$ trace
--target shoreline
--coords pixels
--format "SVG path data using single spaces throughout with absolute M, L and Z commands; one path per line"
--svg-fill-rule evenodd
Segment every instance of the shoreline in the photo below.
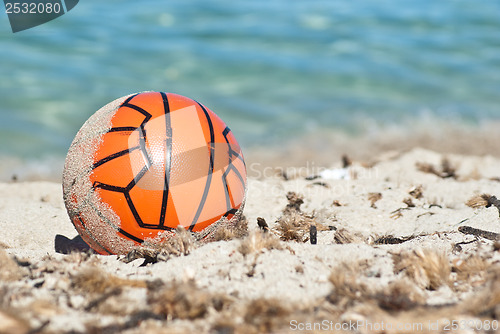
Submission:
M 327 168 L 340 165 L 343 156 L 367 165 L 375 164 L 381 157 L 406 152 L 416 147 L 427 149 L 444 154 L 456 154 L 500 157 L 500 131 L 500 122 L 493 121 L 476 126 L 469 126 L 457 124 L 443 127 L 444 122 L 440 121 L 432 125 L 427 122 L 420 121 L 415 123 L 414 127 L 410 129 L 410 125 L 400 127 L 380 126 L 368 128 L 361 134 L 355 135 L 337 131 L 320 131 L 297 138 L 292 137 L 271 142 L 267 145 L 255 146 L 242 146 L 247 166 L 247 172 L 249 176 L 256 177 L 263 174 L 265 169 L 275 169 L 277 173 L 288 168 Z M 30 158 L 5 155 L 0 154 L 0 182 L 23 181 L 45 181 L 60 182 L 65 158 L 65 152 L 58 155 L 54 154 L 39 158 Z

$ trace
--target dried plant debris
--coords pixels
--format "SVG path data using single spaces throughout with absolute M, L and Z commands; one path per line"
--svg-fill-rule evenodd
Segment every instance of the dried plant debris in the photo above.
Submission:
M 470 244 L 476 242 L 477 242 L 477 238 L 476 240 L 465 241 L 463 242 L 455 243 L 453 246 L 453 251 L 460 252 L 462 251 L 462 245 L 465 245 Z
M 304 215 L 299 212 L 291 212 L 279 218 L 277 222 L 276 230 L 281 240 L 287 241 L 308 242 L 308 237 L 309 227 L 312 220 L 304 217 Z
M 462 226 L 458 228 L 458 231 L 464 234 L 468 234 L 487 239 L 495 241 L 500 240 L 500 234 L 492 232 L 486 231 L 468 226 Z
M 477 293 L 472 294 L 471 297 L 461 303 L 460 308 L 462 312 L 481 317 L 487 317 L 495 319 L 500 319 L 500 266 L 496 265 L 495 267 L 490 268 L 486 282 L 483 289 Z
M 367 266 L 367 262 L 354 262 L 352 263 L 343 263 L 332 270 L 329 280 L 333 286 L 333 290 L 326 298 L 330 303 L 339 305 L 341 307 L 351 306 L 355 301 L 361 300 L 372 294 L 371 292 L 365 284 L 359 281 L 359 279 Z
M 487 194 L 481 194 L 483 195 L 478 195 L 474 196 L 467 201 L 466 204 L 468 206 L 472 208 L 478 208 L 485 207 L 488 205 L 488 201 L 491 196 Z
M 310 239 L 308 237 L 311 224 L 315 224 L 314 217 L 306 214 L 301 211 L 300 207 L 304 202 L 302 196 L 290 191 L 287 195 L 288 203 L 283 211 L 282 216 L 278 218 L 275 229 L 281 240 L 286 241 L 291 241 L 306 242 Z
M 285 214 L 291 212 L 301 212 L 300 206 L 304 203 L 303 196 L 295 193 L 296 192 L 288 192 L 286 196 L 288 201 L 288 202 L 283 212 Z
M 245 256 L 253 253 L 257 253 L 265 249 L 271 250 L 272 249 L 276 249 L 280 250 L 284 248 L 281 243 L 280 240 L 270 233 L 265 233 L 261 231 L 256 231 L 251 233 L 244 239 L 242 241 L 238 249 L 239 252 Z
M 394 219 L 398 219 L 402 217 L 403 215 L 403 211 L 405 210 L 409 210 L 413 207 L 407 205 L 409 204 L 407 203 L 406 202 L 407 206 L 405 207 L 399 208 L 391 212 L 390 218 Z M 412 204 L 411 202 L 410 204 Z
M 137 259 L 144 258 L 145 262 L 141 265 L 146 265 L 150 263 L 155 263 L 161 261 L 166 261 L 173 256 L 189 255 L 190 251 L 198 246 L 192 234 L 181 226 L 178 226 L 174 234 L 170 234 L 161 242 L 145 242 L 140 246 L 129 252 L 122 260 L 127 263 L 131 262 Z
M 425 304 L 425 298 L 414 285 L 405 280 L 400 280 L 391 282 L 387 288 L 374 294 L 379 306 L 383 309 L 390 311 L 406 311 Z
M 347 168 L 352 165 L 352 160 L 347 156 L 349 155 L 343 154 L 341 158 L 342 164 L 342 168 Z
M 410 189 L 409 194 L 416 199 L 421 199 L 423 196 L 423 188 L 421 184 Z
M 433 174 L 441 178 L 451 178 L 456 179 L 459 177 L 456 173 L 456 167 L 452 165 L 448 158 L 446 157 L 442 159 L 440 168 L 428 163 L 417 162 L 416 165 L 417 169 L 422 172 L 427 173 Z
M 412 251 L 399 253 L 400 254 L 393 254 L 395 273 L 404 271 L 406 275 L 410 278 L 420 287 L 424 289 L 435 290 L 439 288 L 440 286 L 449 284 L 451 269 L 449 262 L 445 254 L 428 249 L 420 249 Z
M 380 245 L 387 244 L 387 245 L 392 244 L 400 244 L 413 239 L 417 237 L 417 236 L 398 237 L 395 237 L 391 235 L 386 235 L 388 236 L 383 236 L 378 238 L 374 240 L 374 244 L 376 245 Z
M 211 309 L 218 311 L 228 307 L 234 300 L 226 295 L 209 293 L 201 289 L 197 288 L 195 282 L 191 281 L 184 283 L 180 283 L 174 282 L 173 284 L 165 285 L 159 289 L 150 289 L 148 292 L 148 304 L 151 305 L 151 311 L 165 319 L 187 319 L 191 320 L 205 317 Z
M 476 254 L 472 254 L 465 258 L 459 258 L 452 261 L 451 268 L 452 272 L 456 274 L 454 281 L 456 286 L 458 282 L 464 285 L 472 284 L 470 285 L 477 285 L 471 282 L 473 279 L 477 282 L 483 283 L 488 269 L 491 265 L 490 261 Z
M 361 235 L 357 233 L 353 233 L 344 228 L 338 228 L 335 233 L 335 235 L 334 239 L 337 244 L 341 244 L 360 243 L 365 243 L 367 242 L 366 238 Z
M 496 251 L 500 251 L 500 241 L 496 241 L 493 246 L 493 250 Z
M 183 332 L 246 333 L 289 333 L 291 318 L 304 323 L 326 319 L 340 323 L 352 318 L 369 320 L 373 323 L 387 323 L 426 322 L 438 319 L 478 317 L 483 320 L 500 318 L 500 266 L 491 258 L 484 258 L 478 253 L 451 260 L 441 253 L 430 250 L 406 251 L 394 256 L 394 269 L 399 273 L 395 280 L 380 284 L 374 284 L 373 268 L 368 260 L 351 261 L 334 266 L 329 279 L 332 288 L 323 297 L 306 303 L 293 303 L 285 299 L 262 298 L 246 299 L 223 292 L 216 292 L 198 286 L 194 280 L 166 281 L 159 279 L 153 281 L 129 279 L 112 274 L 98 266 L 97 260 L 99 256 L 82 253 L 73 253 L 61 260 L 46 257 L 44 267 L 37 268 L 30 264 L 23 268 L 34 274 L 50 275 L 58 281 L 67 276 L 69 284 L 50 287 L 45 284 L 35 289 L 28 289 L 14 282 L 0 281 L 0 333 L 60 333 L 51 324 L 54 315 L 64 314 L 66 318 L 76 313 L 84 314 L 84 330 L 76 331 L 72 328 L 67 332 L 110 333 L 171 333 L 182 327 Z M 280 248 L 284 245 L 274 234 L 255 231 L 240 242 L 244 254 L 258 253 L 262 250 Z M 429 296 L 443 292 L 421 291 L 436 289 L 444 285 L 450 285 L 452 293 L 466 292 L 465 299 L 453 304 L 428 305 Z M 299 275 L 306 275 L 309 271 L 307 263 L 293 262 L 291 269 Z M 12 307 L 8 302 L 18 298 L 30 298 L 29 302 L 21 309 Z M 69 275 L 62 269 L 68 266 L 68 257 L 76 265 L 80 260 L 84 267 L 72 266 L 75 271 Z M 47 300 L 32 300 L 45 291 Z M 14 265 L 18 266 L 15 261 L 8 257 Z
M 95 266 L 88 266 L 81 270 L 71 278 L 73 287 L 88 293 L 99 294 L 113 290 L 117 288 L 128 287 L 138 287 L 143 288 L 147 287 L 147 283 L 144 281 L 123 279 L 108 273 Z
M 483 195 L 478 195 L 474 196 L 467 201 L 466 204 L 468 206 L 474 208 L 486 207 L 487 208 L 493 206 L 497 208 L 499 212 L 499 217 L 500 215 L 500 200 L 498 200 L 496 196 L 492 196 L 488 194 L 481 194 Z
M 411 208 L 415 207 L 415 203 L 414 205 L 412 198 L 410 197 L 403 199 L 403 203 L 407 205 L 407 208 Z
M 256 329 L 260 333 L 271 333 L 284 322 L 286 317 L 291 313 L 291 310 L 283 303 L 277 299 L 266 299 L 262 298 L 253 301 L 247 306 L 243 321 Z
M 314 182 L 310 184 L 313 185 L 320 186 L 326 188 L 330 188 L 330 185 L 324 182 Z
M 223 226 L 217 229 L 214 235 L 214 241 L 226 241 L 234 239 L 240 239 L 248 235 L 248 223 L 246 217 L 242 215 L 241 219 L 238 219 L 234 225 L 230 227 Z
M 381 199 L 382 199 L 382 194 L 379 192 L 373 192 L 368 194 L 368 200 L 370 201 L 372 209 L 373 208 L 377 208 L 375 204 L 375 203 Z

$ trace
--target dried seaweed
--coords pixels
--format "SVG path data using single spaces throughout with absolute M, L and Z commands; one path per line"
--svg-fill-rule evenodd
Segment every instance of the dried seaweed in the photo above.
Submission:
M 375 204 L 375 203 L 381 199 L 382 199 L 382 194 L 378 192 L 377 193 L 373 192 L 368 194 L 368 200 L 370 201 L 371 205 L 371 207 L 376 209 L 377 208 Z
M 422 172 L 427 173 L 433 174 L 441 178 L 451 178 L 456 179 L 459 177 L 456 173 L 456 167 L 452 165 L 448 158 L 446 157 L 442 159 L 440 168 L 428 163 L 417 162 L 416 165 L 417 169 Z

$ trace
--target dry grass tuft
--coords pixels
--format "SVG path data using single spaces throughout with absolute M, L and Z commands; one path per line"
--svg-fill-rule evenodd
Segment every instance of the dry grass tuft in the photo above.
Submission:
M 488 201 L 491 196 L 487 194 L 481 194 L 483 195 L 478 195 L 474 196 L 467 201 L 466 204 L 468 206 L 472 208 L 476 208 L 485 207 L 488 205 Z
M 486 283 L 483 289 L 477 293 L 475 293 L 469 298 L 460 304 L 459 307 L 462 313 L 466 313 L 482 317 L 490 317 L 494 319 L 500 319 L 500 266 L 497 265 L 490 269 Z
M 176 229 L 175 234 L 165 240 L 165 242 L 158 245 L 158 251 L 165 251 L 169 254 L 177 256 L 184 255 L 189 255 L 192 249 L 196 248 L 195 240 L 191 233 L 180 225 Z
M 214 241 L 226 241 L 234 239 L 240 239 L 248 235 L 248 223 L 246 217 L 242 215 L 241 219 L 237 220 L 236 224 L 230 228 L 225 226 L 218 229 L 216 231 L 214 234 Z
M 496 196 L 492 196 L 487 194 L 483 194 L 479 196 L 475 196 L 465 203 L 469 206 L 474 208 L 483 207 L 490 208 L 488 207 L 492 206 L 496 207 L 499 212 L 499 217 L 500 215 L 500 200 L 498 200 Z
M 144 258 L 145 262 L 142 264 L 143 266 L 150 263 L 155 263 L 161 261 L 168 261 L 173 256 L 190 255 L 191 250 L 195 249 L 198 245 L 192 234 L 179 224 L 174 233 L 169 232 L 166 234 L 160 235 L 152 242 L 145 241 L 142 245 L 135 248 L 126 255 L 122 260 L 127 263 L 131 262 L 137 259 Z
M 117 288 L 127 287 L 146 288 L 148 283 L 144 281 L 123 279 L 108 273 L 94 266 L 88 266 L 72 277 L 72 283 L 73 287 L 77 288 L 89 293 L 101 294 Z
M 251 326 L 255 329 L 257 333 L 274 333 L 278 328 L 282 328 L 284 324 L 288 323 L 291 319 L 285 319 L 290 315 L 291 311 L 284 303 L 277 299 L 267 299 L 261 298 L 252 301 L 247 305 L 244 320 L 246 324 Z
M 303 197 L 293 192 L 289 192 L 287 195 L 288 203 L 283 211 L 283 215 L 277 220 L 277 227 L 275 229 L 281 240 L 288 241 L 307 242 L 309 238 L 310 225 L 315 224 L 314 216 L 305 214 L 301 211 L 300 207 L 303 203 Z
M 244 239 L 242 241 L 238 249 L 239 252 L 245 256 L 250 254 L 259 252 L 264 249 L 269 249 L 267 250 L 275 249 L 282 250 L 283 248 L 279 240 L 273 234 L 260 231 L 256 231 L 251 233 Z
M 397 311 L 413 309 L 425 303 L 425 297 L 416 289 L 415 285 L 411 284 L 404 280 L 399 280 L 389 284 L 387 288 L 377 293 L 375 296 L 379 306 L 383 309 L 390 311 Z
M 465 259 L 458 259 L 453 261 L 451 269 L 456 275 L 455 281 L 458 282 L 469 285 L 476 285 L 472 281 L 483 283 L 488 269 L 490 265 L 489 261 L 477 255 L 472 255 Z
M 428 249 L 421 249 L 392 255 L 395 263 L 395 273 L 405 271 L 406 275 L 412 279 L 418 286 L 425 289 L 434 290 L 438 289 L 440 286 L 449 284 L 451 269 L 449 262 L 445 254 Z
M 352 233 L 347 230 L 348 229 L 342 228 L 338 228 L 336 232 L 335 231 L 335 236 L 334 238 L 335 242 L 339 244 L 360 243 L 364 243 L 367 241 L 366 240 L 363 236 L 356 233 Z
M 336 304 L 343 308 L 351 305 L 356 301 L 363 299 L 367 299 L 371 294 L 366 285 L 358 281 L 359 277 L 363 276 L 362 272 L 366 269 L 366 263 L 362 262 L 357 262 L 353 263 L 344 263 L 333 269 L 329 279 L 333 286 L 333 291 L 327 296 L 327 300 L 332 304 Z
M 148 302 L 152 312 L 161 316 L 168 320 L 175 319 L 187 319 L 192 320 L 205 317 L 211 308 L 219 312 L 229 307 L 233 302 L 227 295 L 211 294 L 197 288 L 193 281 L 185 283 L 174 283 L 157 290 L 152 288 L 148 292 Z
M 291 241 L 304 242 L 308 241 L 309 230 L 312 219 L 306 217 L 300 212 L 289 211 L 289 212 L 282 216 L 278 219 L 277 224 L 276 230 L 279 235 L 281 240 L 286 241 Z

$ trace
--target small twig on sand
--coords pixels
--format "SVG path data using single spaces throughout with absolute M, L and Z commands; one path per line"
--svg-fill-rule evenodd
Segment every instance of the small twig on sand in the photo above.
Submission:
M 400 244 L 413 239 L 417 236 L 400 237 L 402 238 L 393 237 L 392 235 L 387 235 L 389 236 L 384 236 L 379 238 L 374 241 L 374 244 L 378 245 L 385 244 Z
M 500 234 L 498 233 L 482 230 L 478 229 L 468 226 L 462 226 L 458 228 L 458 231 L 464 234 L 469 234 L 495 241 L 500 239 Z
M 458 252 L 462 251 L 462 247 L 460 246 L 470 244 L 478 240 L 476 239 L 473 240 L 464 242 L 460 242 L 455 244 L 454 243 L 453 250 L 459 251 Z

